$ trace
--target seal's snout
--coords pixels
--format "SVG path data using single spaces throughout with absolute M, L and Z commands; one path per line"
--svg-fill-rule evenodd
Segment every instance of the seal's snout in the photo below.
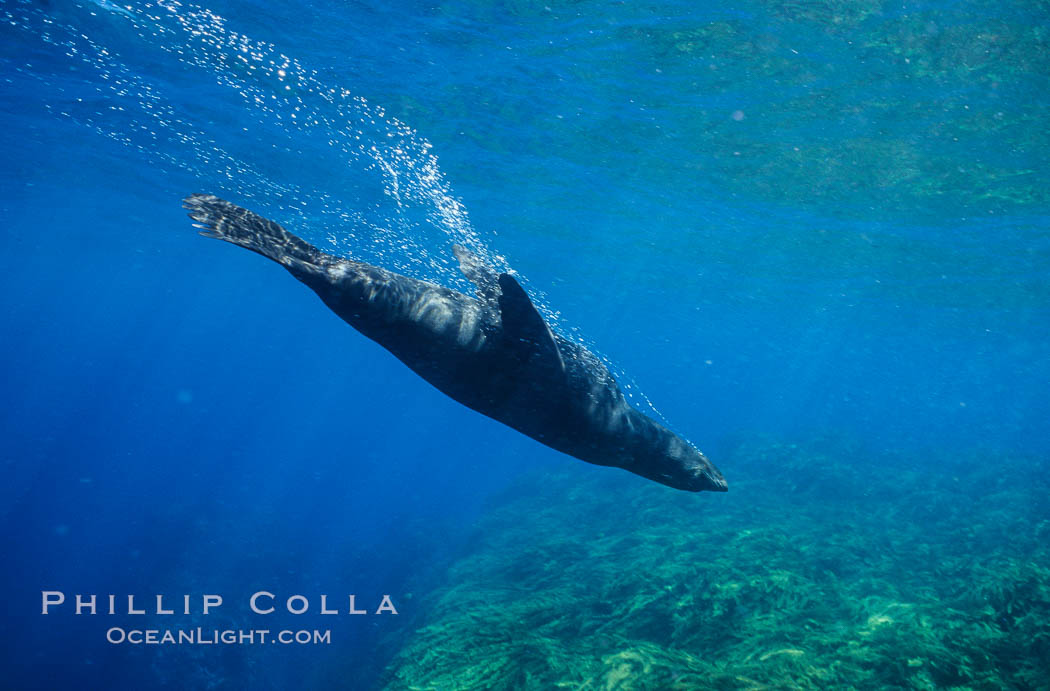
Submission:
M 728 486 L 725 479 L 719 471 L 712 466 L 704 471 L 703 475 L 707 485 L 706 490 L 713 491 L 724 492 L 728 491 Z
M 707 491 L 724 492 L 728 491 L 728 484 L 719 469 L 701 452 L 695 449 L 695 455 L 691 464 L 692 473 L 695 479 L 696 491 Z

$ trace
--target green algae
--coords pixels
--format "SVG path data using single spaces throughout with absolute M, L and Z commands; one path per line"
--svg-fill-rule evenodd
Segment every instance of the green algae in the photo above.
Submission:
M 536 479 L 505 498 L 481 523 L 474 548 L 451 568 L 446 585 L 433 596 L 427 618 L 387 670 L 388 689 L 601 689 L 1044 688 L 1050 669 L 1050 485 L 1038 462 L 977 455 L 922 466 L 935 470 L 917 471 L 903 458 L 866 460 L 857 448 L 820 441 L 804 448 L 771 444 L 742 446 L 725 465 L 736 481 L 727 496 L 688 496 L 613 473 L 582 472 Z
M 445 3 L 446 11 L 481 24 L 504 21 L 520 25 L 539 40 L 514 44 L 522 72 L 550 88 L 549 100 L 524 99 L 480 75 L 441 94 L 440 105 L 405 104 L 405 118 L 426 123 L 432 110 L 453 123 L 480 111 L 514 126 L 514 137 L 501 138 L 498 132 L 464 133 L 478 149 L 504 156 L 558 156 L 589 169 L 606 167 L 620 177 L 644 176 L 704 195 L 730 195 L 854 218 L 909 219 L 1044 212 L 1050 202 L 1050 129 L 1045 126 L 1050 113 L 1050 7 L 1045 3 L 975 0 L 952 3 L 914 2 L 904 6 L 879 0 L 755 0 L 735 6 L 694 8 L 656 3 Z M 456 170 L 457 179 L 487 178 L 491 171 Z M 554 55 L 563 65 L 555 74 L 546 66 Z
M 739 195 L 839 209 L 844 198 L 856 209 L 912 208 L 936 214 L 951 209 L 970 214 L 1011 211 L 1050 203 L 1045 183 L 1048 145 L 1046 101 L 1038 95 L 1050 77 L 1050 35 L 1039 22 L 1029 23 L 976 2 L 949 12 L 920 10 L 899 15 L 882 12 L 879 3 L 801 2 L 761 2 L 767 24 L 745 20 L 718 21 L 686 30 L 644 28 L 633 39 L 648 45 L 652 62 L 671 74 L 691 74 L 695 90 L 733 100 L 740 105 L 694 110 L 692 121 L 680 113 L 683 138 L 697 154 L 689 165 Z M 726 115 L 736 106 L 747 118 L 735 121 Z M 842 54 L 838 61 L 820 59 L 831 50 Z M 776 100 L 763 100 L 759 94 L 777 94 Z

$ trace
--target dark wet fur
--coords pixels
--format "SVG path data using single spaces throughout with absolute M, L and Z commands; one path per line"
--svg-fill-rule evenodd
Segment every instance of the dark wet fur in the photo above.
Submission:
M 463 248 L 455 248 L 463 273 L 478 285 L 477 298 L 367 264 L 330 256 L 259 215 L 211 195 L 194 194 L 183 201 L 201 234 L 242 246 L 284 265 L 294 276 L 314 290 L 333 311 L 360 332 L 389 350 L 411 369 L 450 397 L 555 449 L 594 464 L 619 467 L 678 489 L 724 491 L 727 485 L 720 472 L 695 447 L 629 405 L 607 368 L 588 349 L 553 334 L 513 276 L 497 273 Z

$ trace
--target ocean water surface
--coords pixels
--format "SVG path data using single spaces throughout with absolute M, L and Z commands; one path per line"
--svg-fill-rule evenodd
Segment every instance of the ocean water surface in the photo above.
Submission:
M 94 0 L 0 2 L 0 316 L 0 431 L 4 688 L 413 689 L 1050 688 L 1050 648 L 1050 8 L 1044 2 L 824 0 L 275 3 Z M 213 193 L 268 216 L 323 249 L 469 292 L 450 250 L 457 242 L 518 275 L 554 328 L 602 355 L 634 404 L 696 443 L 727 476 L 728 494 L 688 494 L 561 455 L 451 401 L 332 314 L 312 293 L 260 256 L 197 236 L 179 202 L 191 192 Z M 326 642 L 137 645 L 111 631 L 328 631 Z M 272 593 L 274 613 L 253 613 L 248 602 L 255 592 Z M 97 614 L 76 614 L 75 595 L 97 596 Z M 67 598 L 42 615 L 44 592 Z M 309 604 L 301 615 L 285 606 L 297 594 Z M 224 598 L 205 615 L 204 595 Z

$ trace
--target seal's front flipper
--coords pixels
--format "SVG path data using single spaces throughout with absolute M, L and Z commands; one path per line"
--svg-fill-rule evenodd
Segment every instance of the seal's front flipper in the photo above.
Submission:
M 477 288 L 477 297 L 481 302 L 496 308 L 500 290 L 496 271 L 484 262 L 482 258 L 456 243 L 452 249 L 455 256 L 458 261 L 460 270 L 466 278 L 475 284 Z
M 189 211 L 189 215 L 202 236 L 221 239 L 251 250 L 280 263 L 293 271 L 324 268 L 338 259 L 319 250 L 275 223 L 248 210 L 212 195 L 194 194 L 183 200 L 183 207 Z
M 556 344 L 553 333 L 522 287 L 510 274 L 504 273 L 498 275 L 498 284 L 500 288 L 499 305 L 503 332 L 505 340 L 524 362 L 535 357 L 553 367 L 556 371 L 564 371 L 564 363 Z

